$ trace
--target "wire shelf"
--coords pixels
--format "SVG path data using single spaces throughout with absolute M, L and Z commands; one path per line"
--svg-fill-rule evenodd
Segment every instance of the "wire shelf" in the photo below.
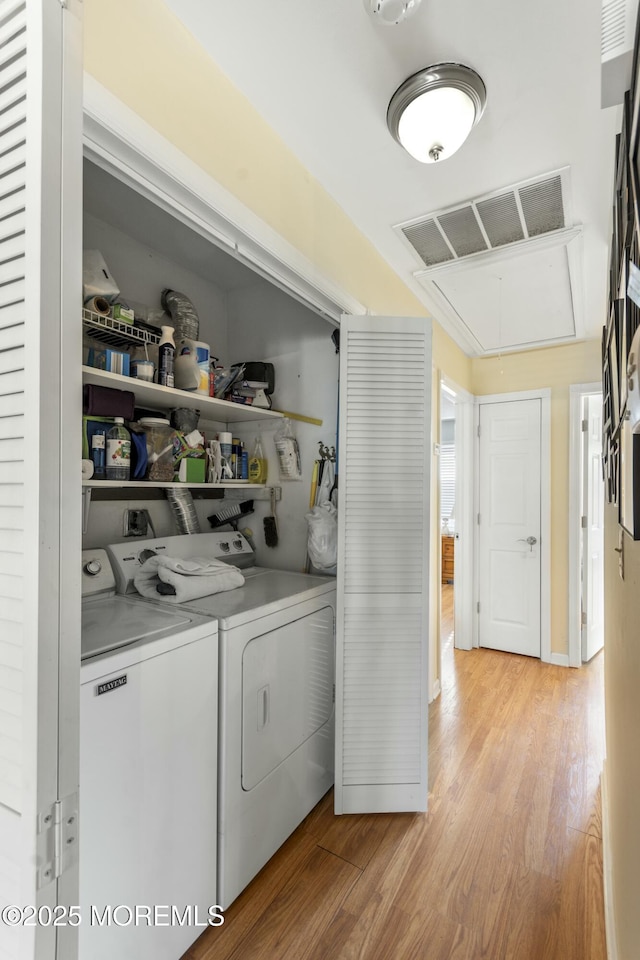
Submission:
M 160 343 L 160 332 L 156 333 L 113 318 L 108 316 L 104 316 L 83 308 L 82 319 L 84 331 L 91 339 L 115 348 L 125 348 L 133 346 L 156 345 Z

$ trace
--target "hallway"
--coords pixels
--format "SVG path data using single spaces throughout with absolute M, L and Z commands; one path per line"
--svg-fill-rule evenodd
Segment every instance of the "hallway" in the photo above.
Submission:
M 443 638 L 443 694 L 430 707 L 429 813 L 333 817 L 331 791 L 226 913 L 225 926 L 208 930 L 185 956 L 189 960 L 424 960 L 606 960 L 602 890 L 602 854 L 599 780 L 603 755 L 603 654 L 579 671 L 493 651 L 457 652 L 448 636 Z

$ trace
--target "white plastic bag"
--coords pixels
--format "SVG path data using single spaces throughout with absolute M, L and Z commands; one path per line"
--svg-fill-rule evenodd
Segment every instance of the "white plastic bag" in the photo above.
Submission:
M 112 302 L 118 297 L 120 290 L 111 274 L 101 253 L 97 250 L 83 250 L 83 301 L 86 303 L 96 297 L 104 297 L 107 301 Z
M 337 508 L 331 503 L 327 501 L 315 507 L 305 516 L 308 526 L 308 553 L 312 566 L 317 570 L 327 574 L 335 574 L 337 562 Z
M 302 474 L 299 447 L 289 419 L 284 418 L 274 437 L 274 443 L 278 456 L 280 479 L 298 481 L 302 480 Z

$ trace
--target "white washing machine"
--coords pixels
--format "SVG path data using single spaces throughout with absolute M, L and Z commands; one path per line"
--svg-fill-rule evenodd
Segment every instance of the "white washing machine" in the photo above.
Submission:
M 141 602 L 115 594 L 115 581 L 106 551 L 83 551 L 82 656 L 80 710 L 80 893 L 83 921 L 79 928 L 79 959 L 88 960 L 177 960 L 202 932 L 216 903 L 217 705 L 217 622 L 181 609 L 170 610 L 164 605 Z M 129 909 L 160 906 L 161 914 L 129 920 Z M 186 921 L 182 924 L 166 915 L 173 906 Z M 114 917 L 104 909 L 118 910 Z
M 120 592 L 131 596 L 135 573 L 148 551 L 180 558 L 217 557 L 241 567 L 246 579 L 244 586 L 172 608 L 218 619 L 220 659 L 219 668 L 218 865 L 217 901 L 226 909 L 334 783 L 335 580 L 254 566 L 254 552 L 240 533 L 218 531 L 109 546 Z

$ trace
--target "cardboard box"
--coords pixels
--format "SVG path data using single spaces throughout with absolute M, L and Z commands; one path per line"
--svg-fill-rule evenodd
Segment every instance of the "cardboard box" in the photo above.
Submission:
M 180 482 L 193 483 L 204 483 L 206 474 L 206 458 L 201 458 L 185 457 L 180 461 L 178 477 Z

